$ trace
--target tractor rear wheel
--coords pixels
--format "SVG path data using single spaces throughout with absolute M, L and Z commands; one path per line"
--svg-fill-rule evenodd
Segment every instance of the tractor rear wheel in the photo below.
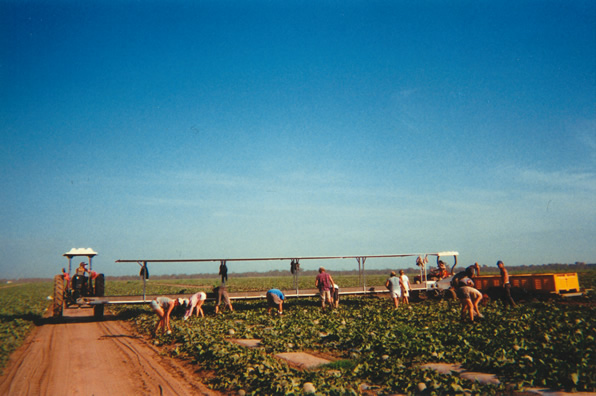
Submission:
M 64 299 L 64 280 L 63 275 L 56 275 L 54 278 L 54 284 L 53 307 L 53 317 L 61 317 L 63 313 Z

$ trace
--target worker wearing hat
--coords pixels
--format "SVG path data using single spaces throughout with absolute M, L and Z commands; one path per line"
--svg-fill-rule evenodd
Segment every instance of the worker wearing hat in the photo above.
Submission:
M 315 285 L 319 290 L 321 298 L 321 303 L 322 309 L 325 309 L 325 304 L 326 300 L 329 304 L 329 308 L 333 308 L 333 301 L 331 297 L 331 291 L 334 287 L 334 282 L 332 278 L 326 271 L 324 267 L 319 267 L 319 273 L 316 277 L 315 281 Z
M 76 275 L 80 275 L 84 277 L 85 273 L 89 273 L 88 269 L 86 268 L 87 264 L 85 262 L 81 262 L 79 266 L 76 270 Z

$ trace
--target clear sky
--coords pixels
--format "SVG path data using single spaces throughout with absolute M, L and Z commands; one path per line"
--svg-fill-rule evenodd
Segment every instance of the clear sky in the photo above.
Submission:
M 144 1 L 0 1 L 0 278 L 52 276 L 68 263 L 62 254 L 74 247 L 90 247 L 99 252 L 93 266 L 107 275 L 137 274 L 137 264 L 114 264 L 116 259 L 209 258 L 380 254 L 458 250 L 461 264 L 494 264 L 500 258 L 510 265 L 596 261 L 596 1 Z M 218 263 L 206 265 L 154 265 L 152 273 L 217 272 Z M 289 269 L 289 263 L 229 265 L 231 272 L 243 270 Z M 414 259 L 371 262 L 372 267 L 414 267 Z M 303 262 L 304 268 L 317 268 L 322 262 Z M 345 268 L 357 268 L 356 260 L 345 263 Z

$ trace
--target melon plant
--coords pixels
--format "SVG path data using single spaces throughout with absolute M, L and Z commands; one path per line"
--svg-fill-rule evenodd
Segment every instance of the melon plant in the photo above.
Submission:
M 311 383 L 319 394 L 358 394 L 363 386 L 378 392 L 415 394 L 424 386 L 424 393 L 435 394 L 473 393 L 496 394 L 505 392 L 507 386 L 519 389 L 536 386 L 572 391 L 596 391 L 595 365 L 596 311 L 592 304 L 569 304 L 563 301 L 527 303 L 512 309 L 504 309 L 500 302 L 492 302 L 482 309 L 486 319 L 473 324 L 461 322 L 459 307 L 457 303 L 429 301 L 393 310 L 388 300 L 374 298 L 346 297 L 337 311 L 321 312 L 317 299 L 288 300 L 282 317 L 267 315 L 264 301 L 238 302 L 235 313 L 216 316 L 208 314 L 205 318 L 192 318 L 186 322 L 173 318 L 174 334 L 159 338 L 175 355 L 192 361 L 202 369 L 215 371 L 207 382 L 215 389 L 228 390 L 241 389 L 248 394 L 301 394 L 305 383 Z M 460 363 L 465 369 L 497 374 L 502 385 L 480 385 L 461 378 L 457 375 L 445 375 L 419 368 L 426 362 Z M 323 353 L 341 363 L 304 371 L 292 367 L 274 356 L 278 353 L 294 351 Z M 155 317 L 147 312 L 135 319 L 140 331 L 150 334 L 155 325 Z M 260 338 L 262 347 L 256 349 L 242 347 L 228 341 L 232 338 Z

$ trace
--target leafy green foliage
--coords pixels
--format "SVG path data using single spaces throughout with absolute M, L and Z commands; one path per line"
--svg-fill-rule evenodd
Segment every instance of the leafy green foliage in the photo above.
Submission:
M 596 270 L 585 270 L 581 271 L 578 271 L 578 275 L 580 286 L 580 288 L 587 289 L 596 289 Z
M 154 340 L 173 356 L 190 360 L 206 371 L 215 373 L 206 380 L 215 389 L 243 389 L 249 394 L 301 394 L 305 382 L 313 383 L 319 394 L 342 395 L 360 393 L 363 388 L 379 393 L 468 394 L 501 394 L 511 391 L 503 385 L 480 385 L 453 375 L 443 375 L 431 370 L 423 370 L 419 365 L 429 362 L 461 363 L 466 369 L 493 373 L 514 389 L 535 386 L 572 391 L 596 391 L 596 306 L 593 295 L 569 300 L 556 299 L 526 303 L 506 310 L 499 301 L 482 308 L 486 318 L 478 323 L 460 323 L 460 306 L 454 302 L 427 301 L 394 310 L 389 300 L 364 297 L 345 297 L 337 311 L 321 312 L 317 299 L 291 299 L 285 304 L 283 316 L 268 316 L 264 301 L 236 301 L 235 312 L 214 316 L 211 301 L 205 305 L 206 317 L 181 321 L 182 310 L 175 311 L 172 318 L 173 335 L 159 335 Z M 40 318 L 49 304 L 46 297 L 52 294 L 52 283 L 48 282 L 0 288 L 0 364 L 4 365 L 10 353 L 22 342 L 28 331 Z M 335 357 L 336 361 L 312 370 L 297 370 L 275 356 L 276 352 L 313 351 Z M 212 284 L 200 280 L 148 282 L 147 294 L 175 294 L 184 289 L 186 293 L 209 289 Z M 231 278 L 229 284 L 231 291 L 265 290 L 273 285 L 291 289 L 291 277 L 283 278 Z M 146 306 L 118 307 L 123 318 L 127 318 L 144 334 L 153 334 L 157 319 Z M 108 282 L 105 287 L 108 295 L 139 294 L 143 290 L 141 281 Z M 261 348 L 245 348 L 228 341 L 232 338 L 261 338 Z M 357 276 L 335 279 L 342 287 L 356 286 Z M 313 279 L 305 277 L 299 288 L 312 288 Z M 383 278 L 367 280 L 367 284 L 382 284 Z
M 468 393 L 497 394 L 505 392 L 505 385 L 480 385 L 453 375 L 444 375 L 419 368 L 425 362 L 461 363 L 466 369 L 497 374 L 502 381 L 518 388 L 537 386 L 568 390 L 591 391 L 596 390 L 596 357 L 595 353 L 596 313 L 593 305 L 559 302 L 536 302 L 506 310 L 498 301 L 482 309 L 486 319 L 474 324 L 461 322 L 459 303 L 429 301 L 393 310 L 388 299 L 349 297 L 343 299 L 340 309 L 330 312 L 321 312 L 316 299 L 289 300 L 282 316 L 268 316 L 264 302 L 237 302 L 234 314 L 213 316 L 208 302 L 205 318 L 193 318 L 185 322 L 173 318 L 174 333 L 156 338 L 159 343 L 168 347 L 173 355 L 191 360 L 204 369 L 216 372 L 208 381 L 215 389 L 242 389 L 253 394 L 301 394 L 303 383 L 312 382 L 320 394 L 357 394 L 363 385 L 379 392 L 419 393 L 422 386 L 427 394 L 461 394 Z M 292 351 L 318 351 L 335 357 L 337 362 L 312 370 L 300 371 L 273 356 L 277 353 Z M 134 319 L 140 331 L 150 335 L 158 320 L 148 312 Z M 261 338 L 261 349 L 244 348 L 228 341 L 232 328 L 235 338 Z
M 49 282 L 37 283 L 15 284 L 8 286 L 4 286 L 0 288 L 0 368 L 5 366 L 11 353 L 20 346 L 35 323 L 39 321 L 42 317 L 44 312 L 48 306 L 47 296 L 51 295 L 53 284 Z
M 105 285 L 105 295 L 112 296 L 135 296 L 143 294 L 143 280 L 114 281 L 110 281 L 108 278 Z M 151 281 L 146 282 L 146 295 L 154 295 L 177 294 L 180 292 L 187 293 L 195 292 L 192 289 L 184 290 L 188 288 L 181 285 L 179 286 L 175 283 L 171 281 L 163 281 L 161 282 Z
M 219 279 L 159 279 L 155 280 L 151 279 L 146 284 L 146 295 L 193 293 L 200 291 L 210 292 L 214 286 L 220 285 Z M 229 292 L 252 291 L 263 291 L 274 287 L 284 290 L 292 290 L 294 286 L 292 276 L 269 276 L 267 277 L 230 277 L 226 284 Z M 143 280 L 109 281 L 106 284 L 106 295 L 142 295 L 143 289 Z M 338 275 L 333 278 L 341 287 L 355 287 L 360 286 L 358 276 L 350 275 Z M 300 276 L 298 286 L 300 290 L 315 288 L 313 276 Z M 371 275 L 366 277 L 366 285 L 383 285 L 386 279 L 387 275 Z

